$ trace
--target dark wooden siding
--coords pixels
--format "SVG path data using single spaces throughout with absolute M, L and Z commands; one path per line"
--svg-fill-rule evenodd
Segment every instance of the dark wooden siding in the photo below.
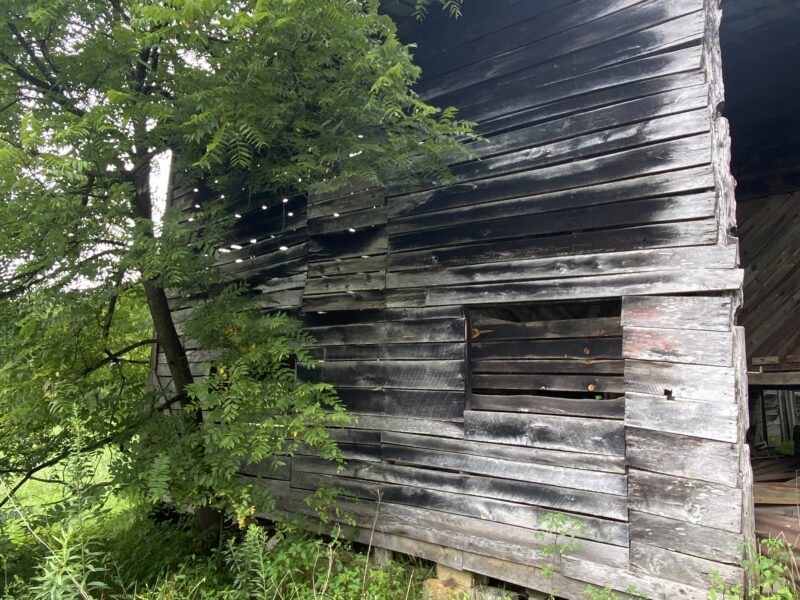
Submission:
M 472 145 L 478 159 L 453 165 L 454 183 L 427 182 L 412 190 L 356 189 L 296 202 L 296 221 L 272 220 L 282 205 L 242 212 L 242 227 L 259 242 L 225 255 L 227 273 L 243 277 L 300 314 L 317 340 L 311 351 L 323 364 L 306 376 L 334 383 L 358 424 L 335 432 L 348 461 L 344 471 L 313 456 L 296 456 L 268 483 L 283 507 L 302 512 L 302 497 L 322 484 L 343 488 L 362 501 L 344 503 L 357 520 L 354 538 L 537 589 L 550 590 L 550 581 L 534 568 L 547 562 L 540 551 L 553 537 L 537 538 L 546 514 L 559 511 L 577 516 L 587 525 L 578 549 L 561 558 L 554 582 L 560 596 L 582 599 L 587 584 L 623 591 L 632 585 L 651 598 L 705 598 L 711 569 L 728 581 L 740 579 L 738 542 L 749 538 L 748 494 L 741 334 L 732 325 L 742 278 L 731 233 L 733 201 L 727 163 L 727 129 L 716 108 L 721 97 L 716 4 L 710 0 L 503 0 L 468 4 L 460 23 L 434 18 L 405 32 L 425 73 L 419 91 L 431 103 L 459 106 L 485 139 Z M 557 319 L 580 299 L 595 307 L 616 305 L 616 312 Z M 485 328 L 487 318 L 506 332 L 494 342 L 471 333 Z M 509 319 L 509 310 L 540 316 Z

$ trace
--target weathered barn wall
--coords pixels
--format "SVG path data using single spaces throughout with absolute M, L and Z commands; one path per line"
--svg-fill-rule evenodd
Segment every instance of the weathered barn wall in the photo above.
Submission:
M 310 199 L 242 199 L 233 206 L 242 215 L 223 268 L 300 312 L 318 341 L 312 352 L 324 362 L 310 376 L 334 383 L 359 423 L 335 433 L 349 461 L 344 471 L 311 456 L 297 456 L 266 482 L 285 506 L 298 511 L 299 499 L 322 483 L 345 488 L 363 501 L 345 503 L 359 522 L 356 538 L 535 589 L 550 590 L 541 550 L 553 537 L 536 538 L 548 512 L 566 513 L 586 523 L 579 548 L 560 559 L 554 582 L 559 596 L 583 598 L 587 584 L 623 591 L 632 585 L 651 598 L 705 598 L 712 569 L 731 582 L 741 578 L 739 543 L 751 536 L 743 337 L 734 323 L 742 277 L 731 232 L 735 213 L 728 165 L 727 124 L 717 113 L 722 94 L 718 39 L 719 13 L 713 0 L 505 0 L 468 4 L 460 23 L 434 18 L 405 32 L 426 75 L 418 88 L 428 101 L 459 106 L 463 117 L 476 120 L 485 140 L 472 145 L 480 159 L 453 166 L 456 183 L 444 186 L 431 182 L 412 191 L 368 190 Z M 190 209 L 197 195 L 189 191 L 174 200 Z M 208 368 L 200 351 L 194 355 L 197 375 Z

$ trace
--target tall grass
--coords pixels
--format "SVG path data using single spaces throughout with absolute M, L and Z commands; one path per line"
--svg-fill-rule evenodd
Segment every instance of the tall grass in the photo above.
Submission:
M 12 540 L 0 532 L 0 564 L 5 572 L 0 584 L 0 599 L 5 600 L 247 600 L 253 599 L 296 600 L 415 600 L 420 597 L 422 580 L 431 574 L 428 566 L 406 562 L 381 565 L 370 564 L 367 553 L 358 551 L 339 539 L 315 537 L 290 529 L 275 531 L 252 523 L 244 532 L 230 533 L 220 548 L 204 552 L 195 551 L 201 546 L 192 527 L 184 522 L 156 523 L 149 516 L 132 509 L 90 517 L 81 529 L 74 518 L 36 532 L 31 523 L 14 523 L 14 528 L 28 529 L 27 537 L 16 531 Z M 0 531 L 7 530 L 10 523 L 7 518 Z

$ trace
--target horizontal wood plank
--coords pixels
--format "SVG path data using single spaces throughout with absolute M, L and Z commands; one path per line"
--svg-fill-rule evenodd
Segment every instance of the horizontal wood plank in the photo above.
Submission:
M 626 327 L 635 327 L 701 330 L 708 330 L 725 332 L 731 329 L 733 320 L 731 296 L 708 297 L 696 296 L 627 297 L 623 301 L 622 324 Z
M 340 399 L 348 411 L 356 414 L 385 415 L 397 417 L 408 417 L 418 419 L 449 420 L 462 420 L 467 396 L 461 391 L 423 390 L 386 388 L 350 388 L 341 386 L 336 389 Z
M 385 431 L 381 435 L 382 443 L 403 446 L 469 454 L 561 467 L 621 473 L 625 472 L 624 457 L 606 456 L 569 451 L 563 451 L 530 447 L 514 446 L 502 444 L 461 439 L 451 439 Z
M 466 347 L 464 343 L 452 342 L 433 342 L 424 344 L 416 343 L 399 343 L 352 345 L 337 345 L 314 347 L 308 349 L 310 355 L 314 358 L 327 361 L 340 360 L 365 360 L 370 359 L 393 360 L 418 360 L 422 359 L 443 360 L 463 360 L 466 352 Z
M 676 397 L 709 402 L 730 403 L 734 402 L 734 371 L 732 367 L 721 367 L 675 363 L 633 360 L 625 360 L 625 392 L 655 395 L 671 395 Z
M 606 455 L 622 455 L 624 451 L 624 440 L 623 429 L 619 421 L 543 415 L 476 411 L 465 411 L 464 416 L 465 435 L 467 439 L 491 442 Z
M 731 331 L 706 331 L 671 329 L 657 329 L 641 327 L 625 327 L 623 337 L 624 357 L 634 359 L 728 367 L 732 366 L 733 340 Z
M 330 479 L 324 480 L 333 486 L 339 485 L 347 478 L 378 483 L 389 483 L 458 493 L 543 507 L 560 511 L 587 514 L 621 521 L 627 519 L 627 505 L 623 496 L 614 495 L 533 483 L 462 474 L 420 469 L 393 465 L 350 461 L 341 472 L 331 462 L 305 457 L 296 457 L 293 462 L 292 485 L 305 489 L 315 489 L 321 480 L 313 475 L 327 475 Z
M 588 298 L 615 297 L 622 295 L 642 295 L 688 291 L 736 290 L 741 283 L 742 272 L 736 269 L 724 270 L 701 269 L 689 272 L 681 271 L 663 271 L 578 278 L 561 280 L 544 280 L 537 282 L 514 283 L 435 288 L 428 290 L 426 303 L 431 306 L 501 302 L 514 302 Z M 664 360 L 673 354 L 666 349 L 660 354 L 652 344 L 660 338 L 654 333 L 649 332 L 643 336 L 634 337 L 634 341 L 643 343 L 642 357 L 634 351 L 625 358 L 643 358 L 647 360 Z M 721 332 L 710 332 L 703 340 L 710 342 L 709 337 L 713 337 L 720 341 L 728 334 Z M 698 332 L 694 332 L 695 339 L 704 337 Z M 710 349 L 710 355 L 716 354 Z
M 624 388 L 622 377 L 550 374 L 470 374 L 469 383 L 472 390 L 503 390 L 507 391 L 516 390 L 532 393 L 547 391 L 569 391 L 593 393 L 621 393 Z
M 436 390 L 464 390 L 465 366 L 463 360 L 423 360 L 416 361 L 378 360 L 348 361 L 342 360 L 317 363 L 311 370 L 304 369 L 300 371 L 307 379 L 350 387 L 372 388 L 377 387 Z
M 654 546 L 636 541 L 632 541 L 630 551 L 630 562 L 635 572 L 643 572 L 653 576 L 680 583 L 685 583 L 700 589 L 712 589 L 715 585 L 716 576 L 727 586 L 732 586 L 744 581 L 744 572 L 741 567 L 729 565 Z
M 621 495 L 625 495 L 626 491 L 625 476 L 616 474 L 542 465 L 499 458 L 487 457 L 426 449 L 419 449 L 398 445 L 382 444 L 384 460 L 399 464 L 442 469 L 515 480 Z
M 612 317 L 585 319 L 555 320 L 528 322 L 511 322 L 485 316 L 478 313 L 470 317 L 470 338 L 473 343 L 477 341 L 515 340 L 564 338 L 607 337 L 621 336 L 622 329 L 619 317 Z
M 620 357 L 622 353 L 622 338 L 607 338 L 561 339 L 528 340 L 509 342 L 474 342 L 470 344 L 469 354 L 472 359 L 481 361 L 490 360 L 529 359 L 546 358 L 571 358 L 575 359 L 584 358 L 611 359 Z
M 508 360 L 502 359 L 472 359 L 470 363 L 470 372 L 475 373 L 506 373 L 510 374 L 551 373 L 572 373 L 606 375 L 622 375 L 625 367 L 624 361 L 616 359 L 543 359 L 539 360 L 535 359 Z
M 465 327 L 463 319 L 423 319 L 412 321 L 384 321 L 369 323 L 346 324 L 323 327 L 311 327 L 307 330 L 315 338 L 317 346 L 351 345 L 405 343 L 452 342 L 463 342 L 465 338 Z
M 625 401 L 624 397 L 613 399 L 578 399 L 547 396 L 473 394 L 470 397 L 469 409 L 499 412 L 511 412 L 588 417 L 608 419 L 624 419 Z
M 741 559 L 740 545 L 743 540 L 742 535 L 714 528 L 689 523 L 682 521 L 631 510 L 630 515 L 630 532 L 631 540 L 669 550 L 680 552 L 718 562 L 737 565 Z
M 633 468 L 696 480 L 722 484 L 731 487 L 739 487 L 739 475 L 738 471 L 739 449 L 738 444 L 715 441 L 701 438 L 636 428 L 626 424 L 626 463 Z
M 734 533 L 740 533 L 742 525 L 742 493 L 740 489 L 695 480 L 630 469 L 628 482 L 630 509 L 702 526 L 720 529 Z
M 685 248 L 671 248 L 609 253 L 494 262 L 449 268 L 431 267 L 418 270 L 395 271 L 387 273 L 387 286 L 391 288 L 420 286 L 435 281 L 437 285 L 484 283 L 504 281 L 551 279 L 557 277 L 567 278 L 580 276 L 653 271 L 658 269 L 735 268 L 735 250 L 731 247 L 697 246 Z
M 723 403 L 699 402 L 677 398 L 628 393 L 626 397 L 625 426 L 725 442 L 736 443 L 738 439 L 739 408 L 736 404 Z

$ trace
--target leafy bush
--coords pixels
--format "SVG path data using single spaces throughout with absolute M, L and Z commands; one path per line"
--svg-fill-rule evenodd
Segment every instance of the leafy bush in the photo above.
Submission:
M 746 596 L 742 584 L 728 586 L 722 581 L 718 573 L 712 573 L 714 586 L 709 592 L 709 600 L 742 600 L 746 597 L 753 600 L 795 600 L 800 597 L 800 571 L 791 545 L 781 538 L 768 538 L 760 541 L 757 547 L 749 548 L 749 557 L 741 562 L 751 582 L 751 587 Z

